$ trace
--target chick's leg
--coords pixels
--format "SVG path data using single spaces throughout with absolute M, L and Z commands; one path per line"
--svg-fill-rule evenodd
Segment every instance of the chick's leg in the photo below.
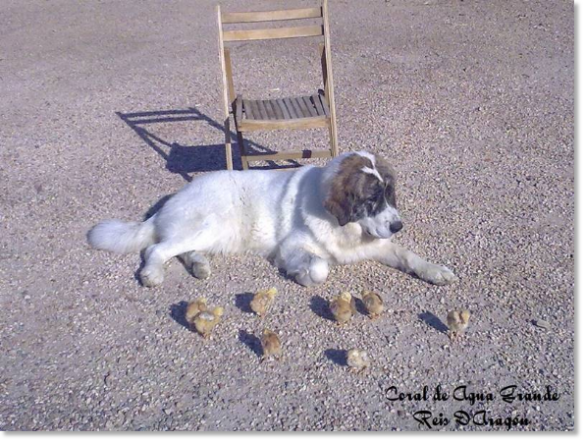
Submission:
M 457 277 L 451 270 L 444 266 L 433 264 L 428 262 L 416 254 L 396 244 L 389 242 L 382 242 L 377 248 L 375 252 L 375 259 L 381 263 L 407 273 L 412 274 L 429 283 L 437 285 L 446 285 L 458 281 Z

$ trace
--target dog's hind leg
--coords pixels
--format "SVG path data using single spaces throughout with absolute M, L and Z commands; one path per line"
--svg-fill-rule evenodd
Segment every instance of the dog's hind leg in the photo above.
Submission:
M 171 258 L 183 254 L 194 249 L 191 242 L 183 242 L 164 241 L 150 246 L 145 250 L 145 264 L 140 273 L 140 278 L 143 285 L 147 287 L 153 287 L 161 284 L 164 279 L 164 264 Z
M 184 253 L 179 256 L 182 261 L 187 268 L 190 269 L 193 275 L 194 276 L 199 279 L 206 279 L 210 276 L 211 272 L 210 265 L 208 260 L 205 256 L 200 253 L 195 251 Z

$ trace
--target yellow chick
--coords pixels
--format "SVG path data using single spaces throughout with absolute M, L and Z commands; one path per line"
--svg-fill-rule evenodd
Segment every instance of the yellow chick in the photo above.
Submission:
M 280 361 L 281 353 L 281 342 L 277 334 L 268 329 L 264 329 L 261 341 L 262 346 L 263 350 L 263 354 L 261 360 L 262 361 L 273 356 Z
M 261 317 L 264 317 L 269 309 L 272 305 L 274 299 L 278 292 L 276 288 L 273 287 L 268 290 L 262 291 L 257 292 L 254 296 L 250 304 L 251 310 L 257 314 Z
M 339 325 L 347 323 L 355 312 L 356 310 L 355 305 L 355 301 L 351 295 L 351 294 L 347 292 L 343 292 L 337 297 L 333 299 L 330 303 L 330 309 L 333 316 Z
M 219 322 L 221 317 L 223 316 L 224 310 L 222 307 L 216 307 L 210 311 L 209 310 L 203 311 L 197 314 L 194 319 L 193 322 L 196 330 L 206 339 L 210 336 L 213 329 Z
M 195 317 L 201 312 L 207 310 L 207 302 L 206 298 L 200 298 L 195 301 L 189 303 L 186 309 L 185 315 L 185 319 L 189 325 L 192 325 Z
M 379 294 L 366 290 L 362 290 L 362 300 L 368 312 L 370 318 L 374 319 L 380 316 L 384 309 L 383 301 Z
M 370 367 L 371 363 L 370 359 L 366 352 L 356 348 L 347 351 L 347 364 L 352 372 L 360 372 Z
M 453 310 L 448 313 L 447 320 L 447 324 L 449 328 L 449 336 L 451 340 L 453 340 L 462 335 L 464 330 L 468 327 L 470 316 L 471 314 L 469 310 Z

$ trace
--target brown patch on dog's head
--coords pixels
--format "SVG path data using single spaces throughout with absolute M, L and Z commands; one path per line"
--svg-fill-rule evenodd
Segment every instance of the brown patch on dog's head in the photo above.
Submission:
M 394 177 L 391 169 L 386 161 L 376 155 L 374 165 L 369 157 L 356 154 L 348 156 L 341 161 L 337 172 L 331 181 L 328 193 L 323 206 L 336 218 L 341 226 L 375 214 L 384 208 L 384 200 L 395 207 Z

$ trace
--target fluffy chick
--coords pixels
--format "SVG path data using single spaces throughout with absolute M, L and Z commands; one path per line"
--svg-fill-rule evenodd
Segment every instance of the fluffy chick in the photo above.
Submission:
M 196 316 L 201 312 L 207 310 L 207 302 L 206 298 L 200 298 L 195 301 L 190 302 L 187 307 L 185 313 L 185 318 L 187 323 L 191 326 L 193 325 L 193 321 Z
M 362 290 L 362 300 L 371 319 L 375 319 L 381 315 L 384 309 L 383 301 L 379 294 L 366 290 Z
M 197 314 L 194 319 L 193 322 L 196 330 L 206 339 L 209 337 L 213 329 L 219 322 L 221 317 L 223 316 L 224 310 L 222 307 L 216 307 L 212 310 L 203 311 Z
M 361 350 L 356 348 L 347 351 L 347 364 L 352 372 L 360 372 L 370 367 L 371 361 L 365 350 Z
M 262 361 L 273 356 L 280 361 L 282 348 L 281 347 L 281 342 L 277 334 L 268 329 L 264 329 L 261 340 L 263 350 L 263 354 L 260 361 Z
M 453 310 L 448 313 L 447 320 L 447 324 L 449 328 L 449 336 L 451 340 L 453 340 L 462 335 L 464 330 L 468 327 L 470 316 L 471 314 L 469 310 Z
M 333 299 L 330 303 L 330 309 L 333 316 L 339 325 L 347 323 L 355 312 L 356 310 L 355 301 L 349 292 L 343 292 L 337 297 Z
M 274 299 L 278 292 L 276 288 L 273 287 L 268 290 L 262 291 L 257 292 L 254 296 L 250 304 L 250 309 L 261 317 L 264 317 L 269 309 L 272 305 Z

